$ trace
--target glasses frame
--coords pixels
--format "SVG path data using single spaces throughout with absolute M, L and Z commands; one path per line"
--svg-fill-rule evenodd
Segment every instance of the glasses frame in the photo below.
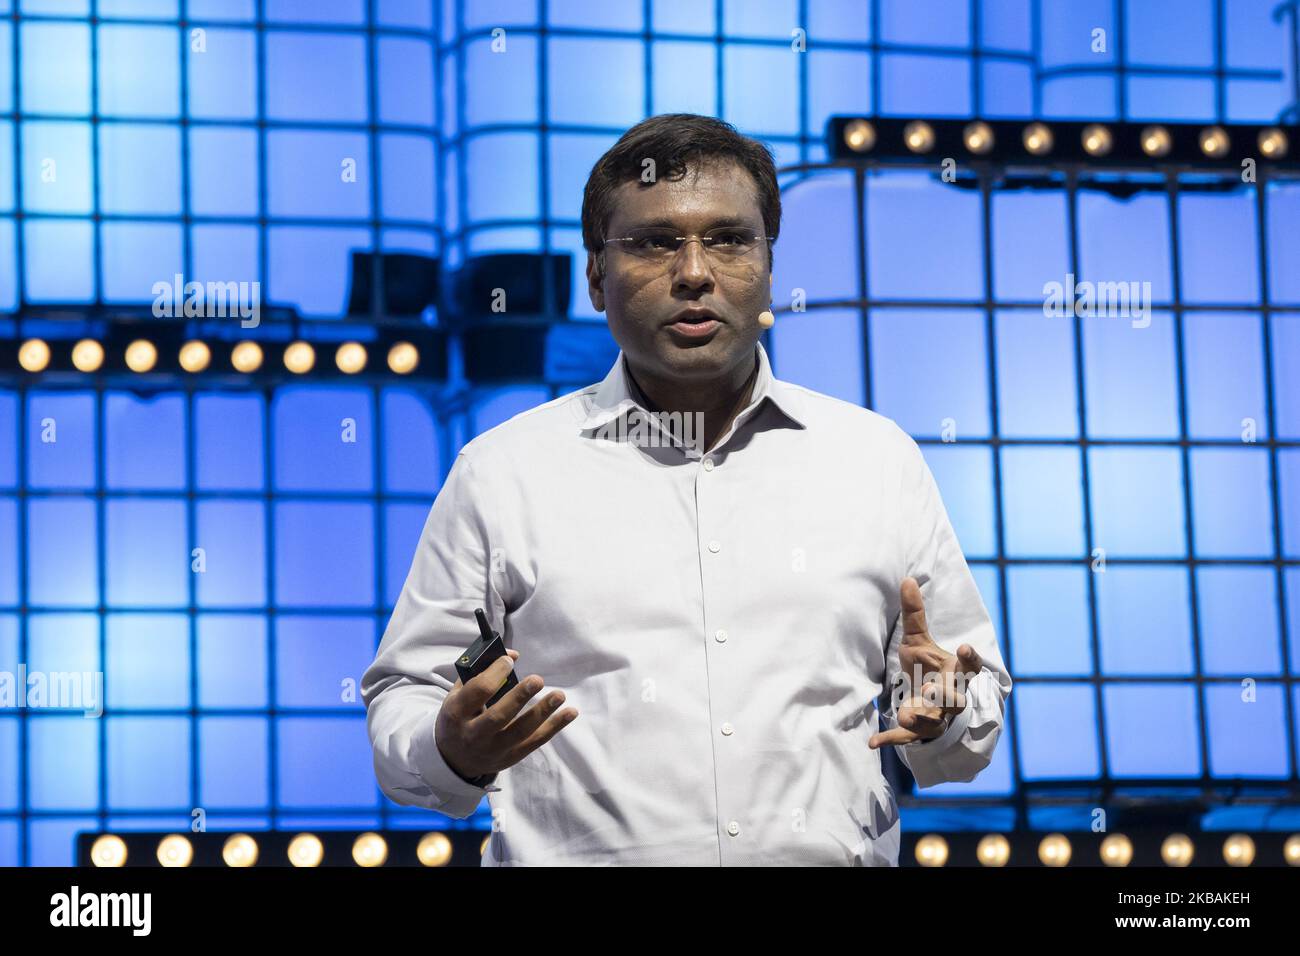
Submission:
M 721 226 L 702 234 L 692 233 L 685 235 L 670 236 L 675 241 L 682 244 L 661 260 L 641 255 L 621 245 L 643 237 L 638 236 L 602 237 L 602 252 L 612 244 L 620 251 L 641 261 L 666 268 L 673 263 L 689 242 L 698 241 L 709 262 L 715 266 L 728 261 L 740 262 L 745 260 L 756 251 L 764 241 L 769 243 L 775 240 L 775 237 L 754 233 L 732 226 Z M 706 239 L 713 233 L 738 232 L 742 235 L 752 235 L 756 245 L 730 260 L 715 258 Z M 664 230 L 663 236 L 668 237 L 672 230 Z

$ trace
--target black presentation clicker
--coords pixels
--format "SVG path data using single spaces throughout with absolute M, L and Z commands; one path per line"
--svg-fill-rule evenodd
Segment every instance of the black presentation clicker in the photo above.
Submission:
M 497 659 L 507 654 L 503 639 L 500 634 L 491 629 L 483 610 L 480 608 L 475 610 L 480 635 L 456 662 L 456 669 L 463 685 L 486 669 Z M 518 681 L 512 667 L 501 686 L 487 703 L 487 707 L 493 706 L 511 689 L 517 685 Z

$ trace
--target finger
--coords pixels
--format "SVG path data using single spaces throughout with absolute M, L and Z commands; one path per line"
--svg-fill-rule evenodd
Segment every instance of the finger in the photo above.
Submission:
M 903 578 L 900 588 L 900 595 L 904 627 L 904 643 L 934 643 L 928 631 L 923 598 L 919 586 L 914 577 Z
M 938 736 L 946 729 L 944 721 L 944 708 L 935 706 L 906 706 L 899 711 L 897 722 L 899 726 L 912 732 L 923 738 L 928 739 Z
M 508 752 L 508 765 L 515 764 L 546 743 L 578 716 L 578 711 L 572 707 L 567 707 L 548 717 L 542 725 L 521 743 Z
M 884 746 L 902 745 L 915 742 L 921 738 L 913 732 L 903 728 L 894 728 L 874 735 L 868 740 L 869 749 L 878 749 Z
M 966 695 L 957 689 L 956 685 L 949 684 L 942 692 L 937 684 L 927 684 L 922 690 L 922 696 L 928 707 L 937 710 L 941 714 L 946 714 L 950 719 L 966 709 Z
M 983 663 L 979 654 L 969 644 L 963 644 L 958 649 L 958 655 L 948 655 L 941 667 L 938 676 L 942 683 L 945 695 L 944 703 L 951 706 L 954 700 L 960 699 L 973 680 L 981 673 Z
M 519 658 L 519 652 L 512 648 L 506 648 L 506 653 L 511 655 L 510 656 L 511 661 L 517 661 Z M 464 686 L 458 675 L 455 683 L 451 685 L 452 691 L 457 691 Z
M 940 718 L 925 716 L 919 716 L 913 720 L 911 727 L 904 728 L 921 740 L 931 740 L 940 737 L 946 730 L 948 725 Z
M 503 730 L 515 719 L 530 700 L 543 689 L 544 681 L 539 675 L 534 674 L 521 679 L 515 687 L 494 704 L 489 707 L 475 720 L 483 722 L 484 728 L 488 733 L 496 734 Z
M 958 648 L 957 657 L 964 673 L 969 677 L 975 677 L 982 669 L 983 665 L 982 658 L 970 644 L 963 644 Z
M 531 737 L 549 716 L 555 713 L 564 704 L 565 696 L 563 692 L 558 690 L 548 695 L 534 706 L 526 708 L 516 719 L 501 731 L 498 740 L 498 744 L 513 749 L 518 747 Z
M 942 685 L 931 682 L 923 686 L 921 696 L 929 708 L 936 708 L 943 714 L 954 716 L 964 710 L 966 705 L 966 697 L 957 687 L 955 681 L 955 675 L 949 675 L 949 680 Z
M 461 692 L 457 696 L 459 713 L 463 716 L 476 716 L 482 711 L 488 701 L 505 683 L 513 667 L 513 657 L 501 656 L 480 673 L 464 684 Z

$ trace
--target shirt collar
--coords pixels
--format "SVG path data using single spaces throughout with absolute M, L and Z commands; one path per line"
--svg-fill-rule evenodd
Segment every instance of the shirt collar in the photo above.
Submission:
M 587 413 L 580 423 L 580 430 L 584 432 L 604 425 L 635 408 L 648 415 L 648 410 L 635 396 L 634 385 L 627 371 L 625 354 L 621 349 L 611 370 L 596 387 Z M 760 340 L 755 344 L 759 366 L 749 403 L 737 416 L 737 422 L 766 401 L 777 409 L 797 427 L 805 429 L 797 391 L 773 375 L 768 355 Z

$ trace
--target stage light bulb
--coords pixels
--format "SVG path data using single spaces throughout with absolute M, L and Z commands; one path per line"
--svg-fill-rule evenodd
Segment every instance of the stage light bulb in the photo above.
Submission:
M 96 867 L 113 868 L 125 866 L 128 854 L 126 844 L 119 836 L 107 834 L 96 839 L 92 845 L 91 852 L 91 862 Z
M 964 128 L 963 137 L 966 146 L 969 151 L 976 154 L 985 154 L 992 150 L 995 141 L 993 132 L 987 123 L 977 121 L 969 124 Z
M 1275 128 L 1261 131 L 1258 137 L 1258 146 L 1260 151 L 1267 159 L 1280 159 L 1286 157 L 1289 147 L 1289 142 L 1286 134 L 1282 129 Z
M 844 142 L 852 151 L 862 153 L 869 152 L 874 146 L 876 142 L 876 131 L 871 123 L 862 119 L 855 119 L 846 124 L 843 134 Z
M 982 838 L 977 846 L 977 857 L 982 866 L 1001 867 L 1006 865 L 1009 860 L 1010 852 L 1010 843 L 1003 834 L 989 834 Z
M 1153 158 L 1161 158 L 1168 154 L 1172 147 L 1172 139 L 1167 129 L 1162 126 L 1148 126 L 1142 130 L 1140 137 L 1141 145 L 1144 153 Z
M 1223 859 L 1229 866 L 1246 867 L 1252 864 L 1256 855 L 1255 843 L 1248 834 L 1238 833 L 1229 836 L 1225 841 L 1223 847 Z
M 930 867 L 941 867 L 946 864 L 949 854 L 949 848 L 946 840 L 941 836 L 934 834 L 930 834 L 919 838 L 915 848 L 915 858 L 920 865 Z
M 209 347 L 203 342 L 195 340 L 185 343 L 181 348 L 179 354 L 179 363 L 186 372 L 196 373 L 204 371 L 210 365 L 211 355 Z
M 1204 154 L 1208 157 L 1216 159 L 1222 158 L 1227 155 L 1230 147 L 1230 140 L 1226 130 L 1218 126 L 1207 128 L 1200 133 L 1199 140 L 1200 146 Z
M 452 843 L 444 833 L 438 832 L 431 832 L 422 837 L 417 847 L 417 857 L 422 865 L 429 867 L 446 866 L 452 857 Z
M 354 842 L 352 849 L 352 855 L 355 862 L 362 867 L 378 867 L 384 864 L 388 855 L 388 848 L 385 840 L 378 833 L 368 832 L 360 835 Z
M 104 349 L 100 343 L 91 339 L 82 339 L 74 345 L 71 355 L 72 363 L 77 370 L 87 374 L 97 371 L 102 365 L 104 360 Z
M 929 124 L 923 121 L 911 121 L 904 127 L 904 138 L 907 148 L 914 153 L 925 153 L 934 147 L 935 137 L 933 129 Z
M 357 374 L 365 368 L 368 356 L 365 348 L 358 342 L 346 342 L 337 347 L 335 359 L 338 369 L 345 374 Z
M 1285 842 L 1283 846 L 1283 856 L 1288 865 L 1295 866 L 1300 866 L 1300 835 L 1291 835 Z
M 393 344 L 388 353 L 387 360 L 390 370 L 397 374 L 402 375 L 408 374 L 416 368 L 419 362 L 419 353 L 415 346 L 405 341 Z
M 287 856 L 292 866 L 309 868 L 320 866 L 324 853 L 323 845 L 320 839 L 313 834 L 305 833 L 294 837 L 289 844 L 287 850 Z
M 303 341 L 295 341 L 286 347 L 283 358 L 286 369 L 295 374 L 305 374 L 313 368 L 315 361 L 315 353 L 311 345 Z
M 1131 841 L 1127 836 L 1120 834 L 1113 834 L 1104 838 L 1100 846 L 1100 856 L 1102 861 L 1106 866 L 1115 867 L 1124 867 L 1129 865 L 1133 856 L 1133 846 Z
M 235 345 L 231 354 L 231 362 L 236 371 L 247 374 L 257 371 L 261 367 L 263 360 L 263 353 L 261 348 L 257 343 L 250 341 L 244 341 Z
M 141 339 L 131 342 L 127 347 L 125 353 L 125 363 L 131 371 L 138 373 L 145 373 L 153 369 L 156 364 L 158 355 L 156 347 L 148 340 Z
M 255 866 L 259 853 L 257 844 L 253 838 L 243 833 L 230 836 L 223 845 L 222 854 L 223 859 L 227 866 L 238 868 L 245 868 Z
M 1049 127 L 1042 123 L 1036 122 L 1028 125 L 1024 130 L 1022 139 L 1026 150 L 1030 153 L 1037 156 L 1045 155 L 1053 149 L 1054 137 Z
M 29 339 L 20 346 L 18 353 L 18 360 L 21 367 L 26 371 L 36 373 L 43 371 L 48 366 L 51 356 L 50 346 L 43 339 Z
M 1192 841 L 1185 834 L 1173 834 L 1164 840 L 1161 847 L 1161 857 L 1168 866 L 1183 867 L 1190 865 L 1194 855 L 1194 847 Z
M 1096 157 L 1101 157 L 1110 153 L 1113 145 L 1113 138 L 1108 128 L 1100 124 L 1090 124 L 1083 129 L 1081 139 L 1084 150 L 1090 155 Z
M 191 842 L 185 837 L 178 834 L 173 834 L 165 837 L 159 842 L 156 853 L 159 863 L 164 867 L 188 867 L 192 862 L 194 853 Z
M 1054 833 L 1046 836 L 1040 843 L 1038 850 L 1039 859 L 1045 866 L 1062 867 L 1068 865 L 1072 855 L 1072 848 L 1070 842 L 1063 834 Z

